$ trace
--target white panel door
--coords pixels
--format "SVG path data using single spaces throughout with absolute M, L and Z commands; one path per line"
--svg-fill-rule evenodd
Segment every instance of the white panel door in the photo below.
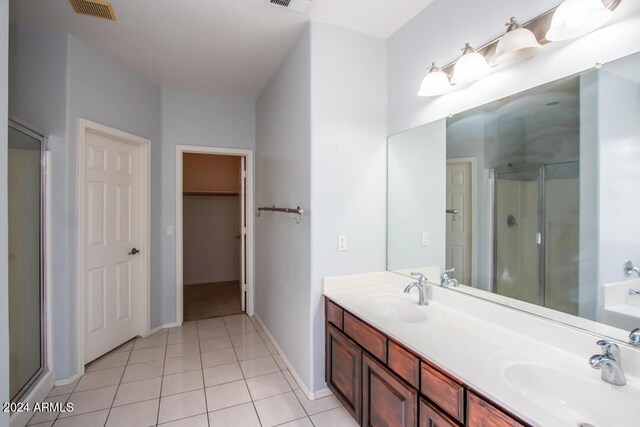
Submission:
M 447 201 L 446 242 L 446 268 L 456 268 L 452 276 L 462 283 L 471 286 L 472 254 L 472 191 L 471 162 L 447 162 L 446 196 Z M 454 209 L 457 213 L 451 213 Z
M 84 268 L 85 322 L 85 364 L 106 353 L 137 335 L 135 309 L 136 288 L 141 285 L 138 275 L 138 242 L 140 219 L 134 203 L 140 195 L 139 147 L 89 131 L 86 135 L 83 188 L 85 204 L 85 264 Z

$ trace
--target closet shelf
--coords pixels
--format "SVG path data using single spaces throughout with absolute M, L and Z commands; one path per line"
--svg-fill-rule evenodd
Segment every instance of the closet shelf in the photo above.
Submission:
M 186 191 L 182 193 L 185 196 L 240 196 L 240 192 L 230 191 Z

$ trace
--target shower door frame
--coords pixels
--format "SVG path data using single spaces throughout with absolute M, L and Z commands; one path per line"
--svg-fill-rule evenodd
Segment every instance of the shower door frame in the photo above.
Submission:
M 47 206 L 48 201 L 47 194 L 47 137 L 13 119 L 8 119 L 8 127 L 40 141 L 41 146 L 40 165 L 40 261 L 40 367 L 24 386 L 19 390 L 15 396 L 10 396 L 11 403 L 20 402 L 27 397 L 34 387 L 46 374 L 49 370 L 48 343 L 48 327 L 47 317 L 49 314 L 48 306 L 47 279 L 47 264 L 46 249 L 48 244 L 47 227 Z
M 537 234 L 538 244 L 538 305 L 546 308 L 546 197 L 546 167 L 566 164 L 579 163 L 579 160 L 567 160 L 558 162 L 546 163 L 539 165 L 535 165 L 519 167 L 509 167 L 496 168 L 491 171 L 491 175 L 494 181 L 493 186 L 493 201 L 492 205 L 493 213 L 493 230 L 492 235 L 493 247 L 492 254 L 493 258 L 492 284 L 491 292 L 497 295 L 497 266 L 498 258 L 497 253 L 498 249 L 497 234 L 498 219 L 497 208 L 498 199 L 497 195 L 498 177 L 499 173 L 514 173 L 538 170 L 538 230 Z

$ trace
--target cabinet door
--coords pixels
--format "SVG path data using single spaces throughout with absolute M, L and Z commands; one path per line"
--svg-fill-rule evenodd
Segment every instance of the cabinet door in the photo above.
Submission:
M 328 386 L 355 420 L 360 424 L 361 416 L 361 395 L 362 349 L 332 325 L 326 324 L 326 381 Z
M 488 402 L 473 393 L 468 393 L 468 418 L 467 425 L 470 427 L 523 427 L 523 424 L 517 421 L 501 411 Z
M 363 420 L 362 425 L 366 427 L 416 427 L 418 416 L 418 391 L 405 384 L 388 369 L 365 354 L 363 360 Z
M 458 425 L 455 421 L 451 420 L 448 416 L 441 412 L 423 399 L 421 399 L 420 404 L 420 427 L 458 427 Z

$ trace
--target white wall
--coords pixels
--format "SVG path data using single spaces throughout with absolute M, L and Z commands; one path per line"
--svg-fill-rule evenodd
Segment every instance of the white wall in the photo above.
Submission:
M 387 69 L 385 40 L 324 24 L 311 23 L 311 199 L 312 212 L 311 247 L 312 264 L 311 269 L 312 362 L 314 374 L 310 387 L 313 392 L 324 388 L 324 317 L 322 296 L 322 281 L 324 277 L 386 270 L 386 100 Z M 340 233 L 348 236 L 348 251 L 337 252 L 337 237 Z
M 7 161 L 8 151 L 7 126 L 1 126 L 0 131 L 0 402 L 6 402 L 10 401 L 9 384 L 9 342 L 8 319 L 8 231 L 7 227 L 8 219 L 7 203 L 8 199 L 7 188 Z M 0 117 L 8 117 L 8 49 L 9 6 L 7 0 L 0 0 Z M 6 426 L 9 422 L 9 413 L 0 412 L 0 426 Z
M 306 211 L 302 223 L 296 225 L 290 215 L 266 212 L 256 220 L 256 285 L 256 311 L 283 351 L 302 381 L 308 386 L 312 384 L 310 324 L 311 236 L 311 223 L 316 219 L 311 203 L 311 146 L 310 29 L 307 27 L 258 99 L 256 106 L 256 206 L 302 207 Z
M 240 198 L 236 196 L 184 196 L 183 208 L 184 268 L 184 285 L 222 282 L 239 280 L 240 274 L 240 240 L 234 237 L 240 233 Z
M 431 62 L 435 60 L 443 65 L 457 58 L 465 42 L 481 45 L 500 35 L 509 17 L 514 16 L 524 22 L 557 5 L 559 0 L 520 1 L 504 0 L 489 0 L 472 2 L 465 0 L 436 0 L 389 39 L 389 102 L 388 109 L 389 133 L 393 134 L 503 97 L 590 68 L 597 62 L 606 62 L 638 51 L 640 35 L 640 1 L 623 1 L 615 12 L 614 18 L 607 26 L 582 38 L 570 41 L 548 44 L 538 56 L 495 72 L 490 76 L 465 88 L 437 98 L 421 98 L 416 95 L 419 85 Z
M 161 323 L 173 323 L 176 319 L 176 241 L 174 236 L 167 236 L 164 232 L 167 226 L 176 226 L 176 190 L 175 185 L 176 145 L 192 145 L 244 149 L 255 149 L 255 102 L 251 100 L 236 100 L 205 94 L 163 89 L 162 94 L 162 151 L 160 165 L 161 174 L 158 179 L 161 183 L 160 189 L 162 196 L 160 212 L 161 246 L 161 265 L 158 269 L 159 274 L 158 281 L 162 294 L 161 306 L 159 311 L 162 315 Z M 249 215 L 248 220 L 253 221 L 254 215 Z
M 625 275 L 623 265 L 630 258 L 636 265 L 640 264 L 640 224 L 637 220 L 640 216 L 640 146 L 639 142 L 640 128 L 640 79 L 636 71 L 630 80 L 604 69 L 599 72 L 598 91 L 599 172 L 599 284 L 606 284 L 636 279 Z
M 387 266 L 389 270 L 419 269 L 432 266 L 445 267 L 445 258 L 446 218 L 445 210 L 446 198 L 446 152 L 447 135 L 446 130 L 446 121 L 443 119 L 438 121 L 389 137 L 388 148 L 388 216 Z M 422 246 L 422 232 L 429 233 L 429 245 Z M 439 277 L 427 277 L 438 284 Z

